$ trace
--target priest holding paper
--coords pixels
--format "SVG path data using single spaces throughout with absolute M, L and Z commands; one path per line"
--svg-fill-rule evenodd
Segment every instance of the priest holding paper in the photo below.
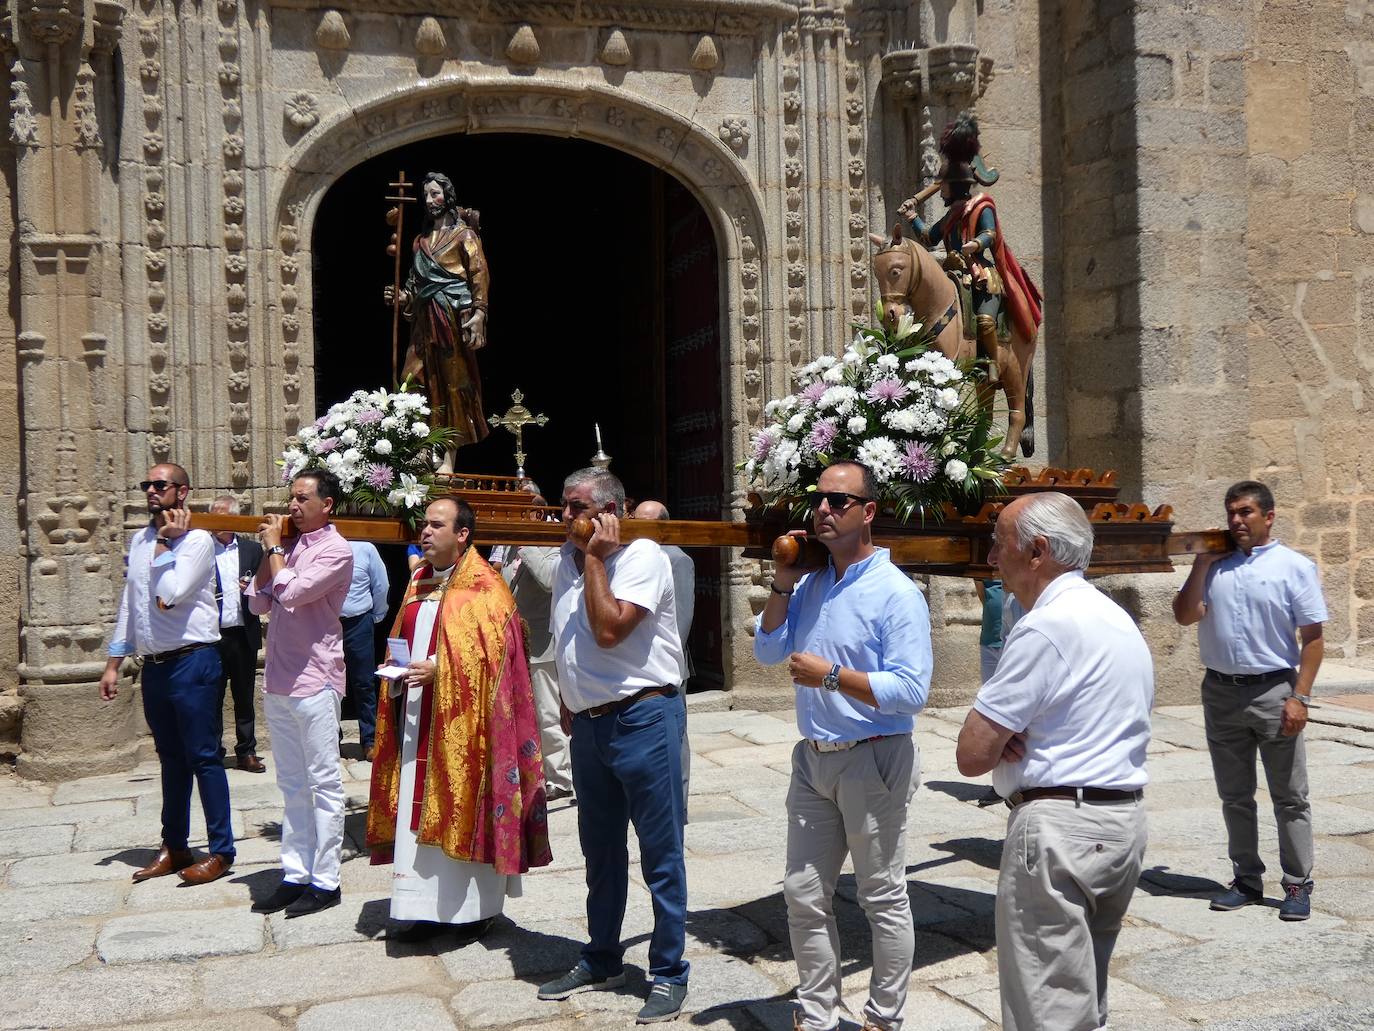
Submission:
M 521 621 L 507 584 L 470 545 L 476 521 L 470 506 L 456 498 L 440 498 L 428 506 L 420 539 L 424 560 L 415 568 L 395 624 L 379 700 L 367 832 L 373 864 L 394 862 L 391 918 L 404 924 L 388 934 L 392 940 L 421 940 L 456 925 L 461 938 L 477 939 L 502 910 L 505 896 L 519 896 L 521 873 L 551 863 L 539 736 Z

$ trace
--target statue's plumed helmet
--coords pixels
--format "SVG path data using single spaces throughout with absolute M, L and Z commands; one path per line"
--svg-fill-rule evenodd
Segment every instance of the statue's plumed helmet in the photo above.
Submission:
M 940 179 L 950 183 L 972 183 L 977 181 L 974 173 L 973 162 L 980 152 L 979 128 L 976 119 L 967 112 L 961 112 L 942 132 L 938 147 L 944 159 Z

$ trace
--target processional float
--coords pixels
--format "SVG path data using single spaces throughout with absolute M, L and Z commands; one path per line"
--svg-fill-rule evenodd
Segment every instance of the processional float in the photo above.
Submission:
M 889 237 L 875 236 L 874 279 L 881 297 L 880 325 L 861 330 L 842 358 L 824 356 L 798 374 L 799 393 L 771 403 L 773 424 L 756 434 L 745 476 L 759 482 L 768 469 L 785 474 L 790 490 L 751 493 L 742 520 L 629 520 L 621 523 L 622 540 L 647 538 L 685 548 L 741 548 L 744 556 L 809 567 L 824 565 L 828 555 L 819 541 L 805 535 L 802 501 L 824 465 L 843 456 L 888 463 L 889 487 L 872 535 L 898 566 L 915 573 L 980 578 L 997 576 L 989 561 L 994 523 L 1005 504 L 1024 494 L 1053 489 L 1079 501 L 1094 526 L 1095 540 L 1089 575 L 1170 571 L 1173 557 L 1231 550 L 1225 530 L 1176 531 L 1171 507 L 1122 502 L 1113 471 L 1009 466 L 1016 449 L 1031 454 L 1031 363 L 1041 318 L 1041 296 L 1004 241 L 996 205 L 984 190 L 999 179 L 981 157 L 977 122 L 963 113 L 942 133 L 939 177 L 899 206 L 900 219 Z M 518 389 L 507 414 L 484 420 L 475 353 L 486 344 L 486 302 L 489 280 L 477 211 L 458 206 L 451 180 L 434 172 L 420 179 L 424 215 L 406 276 L 402 258 L 403 221 L 411 184 L 401 172 L 387 194 L 392 281 L 383 294 L 392 311 L 393 376 L 419 376 L 439 427 L 414 426 L 445 459 L 438 474 L 423 473 L 429 496 L 464 499 L 476 512 L 481 544 L 559 546 L 568 536 L 559 512 L 527 492 L 522 430 L 547 421 L 528 410 Z M 372 435 L 383 412 L 414 411 L 381 401 L 372 426 L 341 431 L 342 420 L 302 431 L 284 454 L 287 477 L 314 464 L 339 468 L 343 457 L 323 452 L 322 435 L 345 446 Z M 456 448 L 485 436 L 488 421 L 515 434 L 517 477 L 449 473 Z M 417 539 L 412 519 L 344 515 L 334 525 L 348 539 L 404 545 Z M 258 516 L 193 513 L 192 526 L 215 531 L 256 532 Z M 365 502 L 387 508 L 388 471 L 375 463 L 357 477 Z M 1003 391 L 1010 411 L 1004 436 L 991 436 L 993 394 Z M 947 211 L 928 225 L 921 217 L 921 204 L 939 192 Z M 407 360 L 400 362 L 399 324 L 403 316 L 412 325 Z M 587 540 L 592 524 L 577 519 L 570 532 Z M 594 466 L 607 467 L 598 426 Z M 415 489 L 417 466 L 394 474 Z

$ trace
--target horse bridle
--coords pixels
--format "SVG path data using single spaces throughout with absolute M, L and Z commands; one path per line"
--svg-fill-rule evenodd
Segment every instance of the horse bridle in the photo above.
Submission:
M 911 282 L 905 290 L 880 293 L 880 299 L 886 306 L 888 302 L 897 301 L 907 302 L 909 296 L 919 288 L 923 280 L 923 272 L 920 261 L 913 252 L 915 245 L 913 241 L 904 239 L 899 243 L 879 251 L 875 257 L 879 256 L 887 251 L 893 250 L 902 251 L 911 255 Z

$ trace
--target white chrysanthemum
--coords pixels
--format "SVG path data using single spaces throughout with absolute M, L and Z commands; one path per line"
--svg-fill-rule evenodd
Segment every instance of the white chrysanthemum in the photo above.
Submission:
M 804 413 L 799 412 L 791 416 L 786 424 L 788 432 L 793 433 L 798 433 L 803 427 L 807 418 Z
M 353 465 L 361 461 L 362 456 L 360 451 L 356 448 L 350 447 L 343 452 L 342 459 L 345 464 Z
M 397 417 L 389 415 L 383 418 L 379 425 L 382 432 L 388 432 L 393 431 L 398 427 L 399 423 Z
M 851 347 L 846 350 L 842 358 L 843 363 L 852 365 L 858 363 L 863 360 L 863 355 L 858 351 Z
M 967 480 L 969 472 L 968 465 L 959 459 L 951 458 L 946 464 L 944 470 L 946 477 L 958 484 L 962 484 Z
M 887 353 L 879 356 L 876 360 L 877 367 L 884 372 L 889 373 L 895 372 L 898 368 L 900 364 L 900 360 L 895 354 Z
M 777 415 L 780 407 L 780 402 L 775 399 L 767 402 L 764 407 L 763 412 L 764 418 L 770 420 L 774 419 Z
M 867 420 L 862 416 L 853 416 L 847 420 L 846 427 L 848 432 L 855 435 L 864 433 L 867 428 Z
M 934 399 L 937 406 L 947 411 L 952 411 L 959 406 L 959 392 L 954 388 L 948 386 L 937 391 Z
M 826 354 L 817 358 L 814 363 L 819 370 L 826 370 L 833 366 L 837 363 L 837 359 L 832 355 Z
M 313 425 L 301 428 L 297 433 L 297 437 L 303 445 L 318 435 L 318 432 Z
M 841 365 L 836 365 L 826 369 L 822 376 L 822 380 L 827 383 L 833 384 L 837 384 L 842 382 L 844 378 L 844 367 Z
M 393 446 L 390 440 L 384 438 L 380 438 L 374 443 L 373 448 L 376 454 L 383 456 L 391 454 L 393 450 Z
M 917 411 L 911 408 L 906 408 L 885 413 L 882 417 L 882 422 L 895 431 L 908 434 L 917 432 L 921 421 Z
M 889 437 L 881 436 L 869 440 L 859 447 L 857 454 L 858 460 L 869 467 L 879 482 L 887 482 L 900 470 L 900 459 L 897 445 Z
M 839 409 L 843 404 L 852 408 L 853 402 L 857 396 L 855 388 L 845 385 L 836 385 L 827 389 L 818 401 L 816 406 L 818 410 L 834 408 Z
M 343 431 L 340 436 L 341 442 L 348 447 L 357 443 L 359 434 L 355 428 L 350 426 Z
M 344 461 L 342 455 L 335 450 L 326 455 L 325 460 L 326 465 L 329 469 L 337 474 Z
M 410 428 L 411 435 L 417 438 L 423 438 L 429 435 L 430 431 L 429 425 L 422 421 L 416 421 Z

